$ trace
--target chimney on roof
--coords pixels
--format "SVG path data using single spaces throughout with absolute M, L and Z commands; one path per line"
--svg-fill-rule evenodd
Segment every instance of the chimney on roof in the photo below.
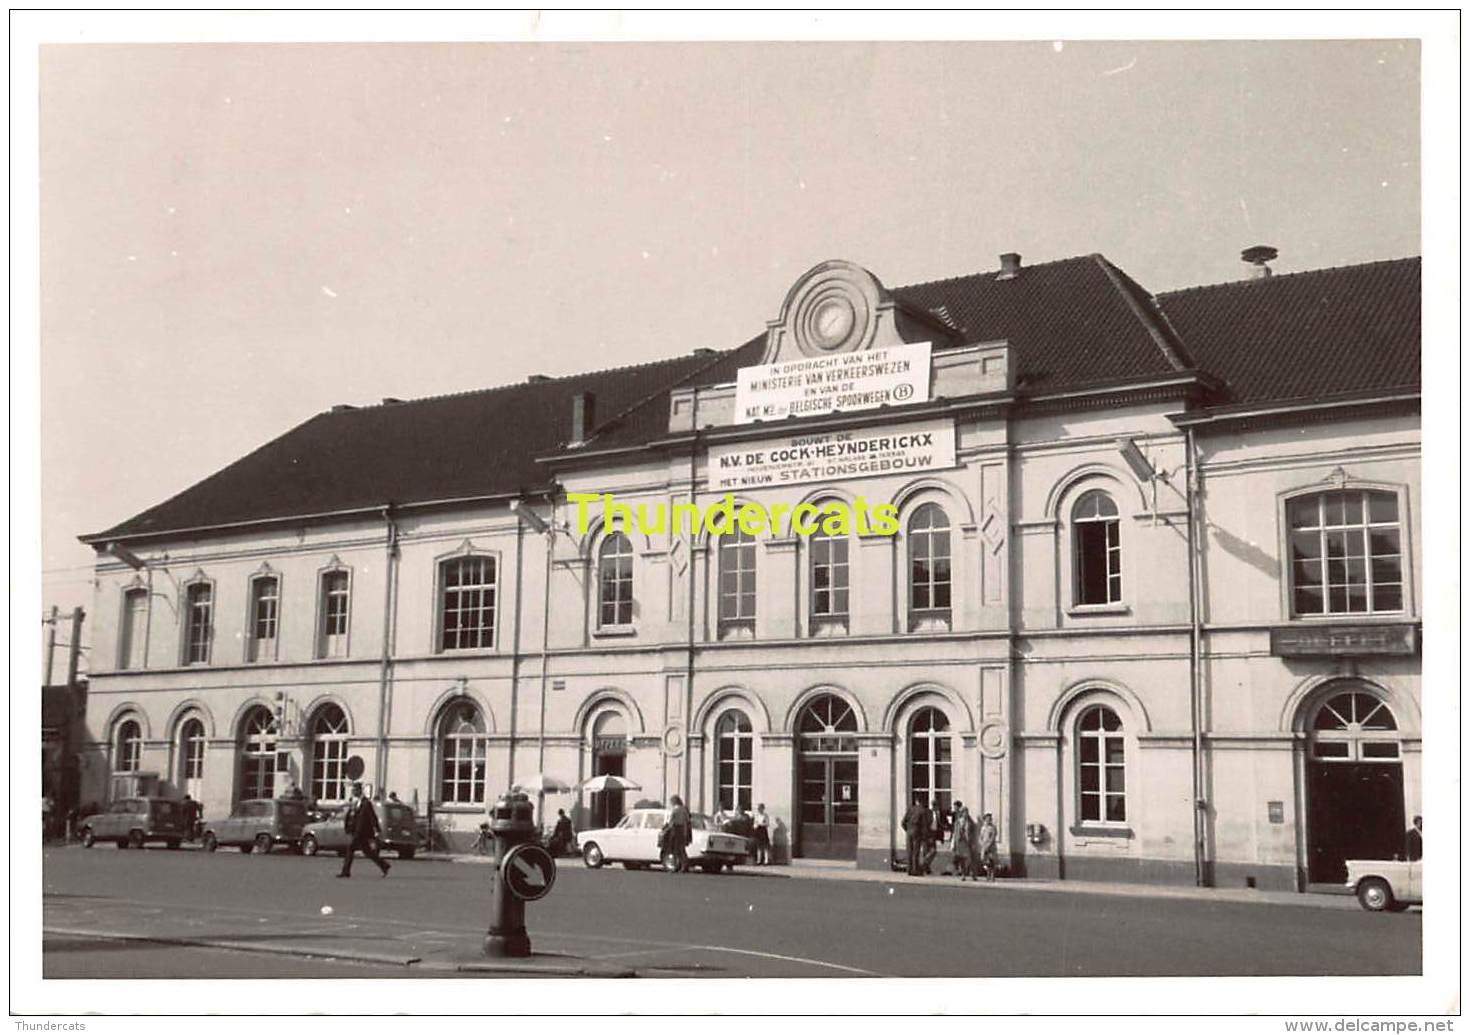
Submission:
M 527 376 L 527 383 L 543 383 L 548 382 L 553 379 L 547 375 L 536 373 L 534 373 Z
M 1006 280 L 1016 278 L 1021 268 L 1021 254 L 1013 252 L 1000 254 L 1001 268 L 995 279 L 999 280 Z
M 1241 251 L 1241 260 L 1253 267 L 1250 273 L 1251 279 L 1264 279 L 1272 276 L 1272 272 L 1267 263 L 1277 258 L 1279 252 L 1275 247 L 1266 245 L 1256 245 Z
M 713 356 L 717 354 L 717 350 L 707 347 L 697 347 L 692 352 L 692 356 L 700 357 Z
M 572 396 L 572 411 L 570 445 L 578 446 L 584 443 L 589 436 L 594 424 L 595 397 L 593 393 L 583 391 Z

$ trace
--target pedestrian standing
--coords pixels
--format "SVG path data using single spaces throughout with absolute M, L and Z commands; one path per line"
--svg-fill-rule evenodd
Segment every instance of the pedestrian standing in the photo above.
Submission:
M 926 831 L 923 843 L 922 872 L 927 875 L 931 872 L 931 868 L 938 851 L 938 844 L 943 839 L 944 825 L 944 814 L 939 807 L 937 800 L 931 800 L 926 815 Z
M 678 794 L 670 797 L 671 811 L 666 827 L 667 836 L 664 857 L 672 856 L 672 872 L 679 873 L 688 872 L 687 846 L 692 840 L 692 830 L 689 812 Z
M 182 818 L 185 834 L 188 839 L 193 840 L 198 839 L 202 822 L 202 809 L 199 803 L 186 793 L 182 802 Z
M 756 865 L 769 865 L 771 861 L 770 818 L 764 804 L 759 803 L 753 818 L 753 829 L 756 861 Z
M 976 838 L 980 864 L 985 871 L 987 881 L 994 882 L 997 863 L 997 849 L 998 831 L 993 821 L 992 814 L 985 812 L 978 828 Z
M 968 809 L 961 802 L 955 801 L 953 810 L 952 841 L 954 868 L 961 881 L 975 879 L 975 841 L 976 827 Z
M 907 841 L 907 873 L 911 876 L 921 875 L 923 866 L 922 857 L 927 837 L 929 813 L 923 802 L 923 798 L 916 795 L 902 822 Z
M 350 878 L 354 854 L 359 851 L 378 866 L 382 875 L 386 877 L 391 866 L 379 856 L 376 838 L 380 830 L 374 804 L 363 797 L 363 784 L 355 782 L 352 788 L 352 796 L 348 804 L 344 822 L 351 841 L 347 849 L 342 869 L 337 876 L 341 878 Z

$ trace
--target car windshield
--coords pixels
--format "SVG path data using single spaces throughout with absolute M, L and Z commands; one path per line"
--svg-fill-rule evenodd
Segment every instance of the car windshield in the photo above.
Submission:
M 614 829 L 626 829 L 630 827 L 630 819 L 633 818 L 625 814 L 615 826 Z

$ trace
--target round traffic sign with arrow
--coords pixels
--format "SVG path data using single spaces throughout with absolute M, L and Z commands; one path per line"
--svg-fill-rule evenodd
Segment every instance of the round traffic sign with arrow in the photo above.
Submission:
M 528 901 L 538 900 L 548 894 L 555 880 L 556 866 L 554 859 L 546 849 L 536 843 L 524 843 L 513 848 L 507 853 L 500 866 L 500 872 L 510 891 L 520 899 Z

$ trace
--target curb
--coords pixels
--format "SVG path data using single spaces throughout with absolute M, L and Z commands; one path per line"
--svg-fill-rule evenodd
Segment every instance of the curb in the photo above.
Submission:
M 175 946 L 219 948 L 235 951 L 318 959 L 330 959 L 393 965 L 406 967 L 420 962 L 421 957 L 413 955 L 352 951 L 336 952 L 325 949 L 310 949 L 277 943 L 261 942 L 240 942 L 229 939 L 195 938 L 50 927 L 42 927 L 43 935 L 89 938 Z

